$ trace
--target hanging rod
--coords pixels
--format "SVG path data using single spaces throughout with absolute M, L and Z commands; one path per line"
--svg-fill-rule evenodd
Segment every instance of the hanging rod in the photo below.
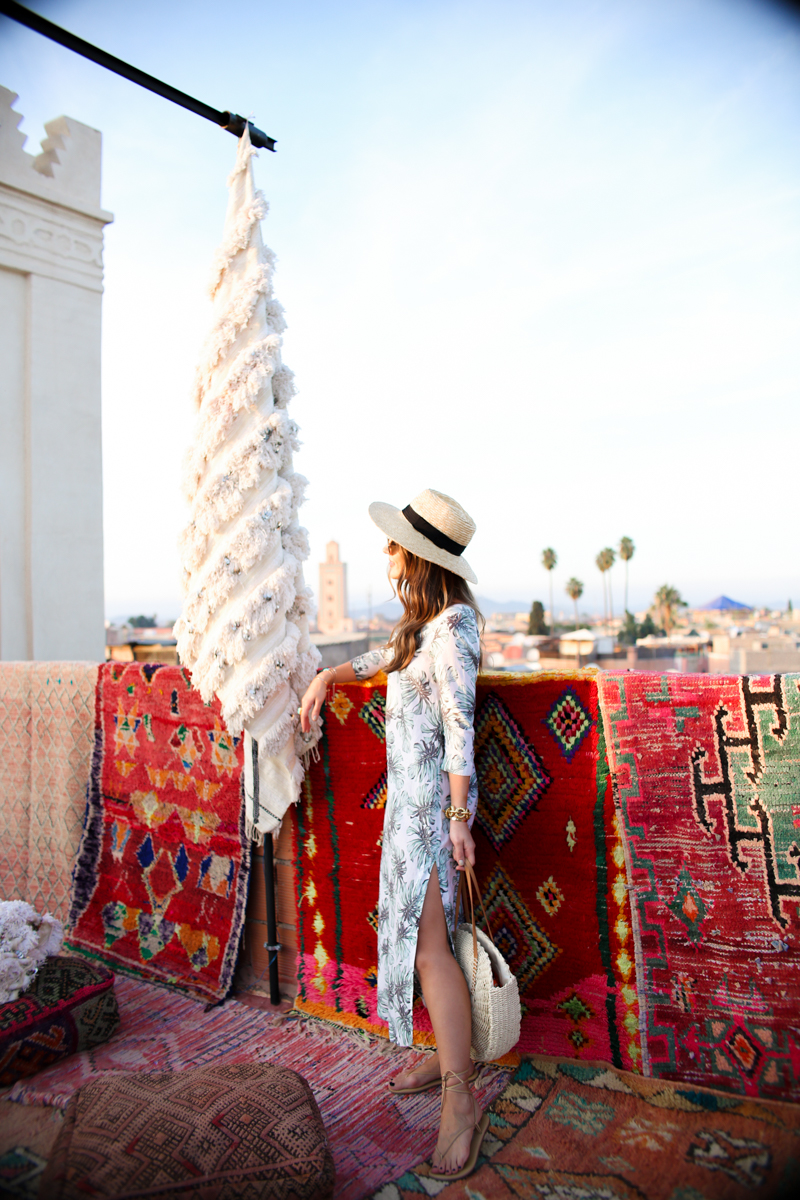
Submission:
M 84 57 L 154 93 L 214 123 L 239 137 L 244 133 L 245 127 L 249 126 L 252 145 L 275 152 L 276 141 L 237 114 L 229 111 L 218 111 L 80 38 L 36 13 L 11 0 L 0 0 L 0 12 Z

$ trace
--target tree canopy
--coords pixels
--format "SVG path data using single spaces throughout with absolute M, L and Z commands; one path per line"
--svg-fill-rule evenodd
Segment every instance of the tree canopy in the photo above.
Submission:
M 672 586 L 665 583 L 656 592 L 654 599 L 653 607 L 656 611 L 663 629 L 669 636 L 676 623 L 677 611 L 682 607 L 688 607 L 687 602 L 683 600 L 678 590 Z
M 544 619 L 544 609 L 541 601 L 535 600 L 532 604 L 528 625 L 528 635 L 541 635 L 549 633 L 550 629 Z
M 631 538 L 627 537 L 622 537 L 619 544 L 619 554 L 621 559 L 627 563 L 633 556 L 635 552 L 635 545 Z
M 157 615 L 153 614 L 152 616 L 142 615 L 128 617 L 127 624 L 133 628 L 138 628 L 153 627 L 157 625 Z
M 572 576 L 567 582 L 565 589 L 570 598 L 575 602 L 582 596 L 584 586 L 583 582 Z

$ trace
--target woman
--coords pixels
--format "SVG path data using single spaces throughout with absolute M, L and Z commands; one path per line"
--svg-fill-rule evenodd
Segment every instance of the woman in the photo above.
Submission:
M 473 761 L 473 720 L 480 649 L 477 606 L 467 583 L 477 579 L 462 555 L 475 530 L 474 522 L 455 500 L 429 488 L 402 511 L 383 502 L 370 505 L 370 517 L 388 537 L 389 577 L 395 584 L 404 612 L 387 646 L 320 673 L 305 692 L 300 709 L 303 731 L 318 716 L 330 685 L 367 679 L 382 669 L 387 672 L 386 732 L 388 785 L 382 848 L 378 921 L 378 1013 L 388 1022 L 390 1038 L 402 1046 L 413 1045 L 412 1004 L 416 969 L 434 1032 L 438 1053 L 419 1070 L 400 1073 L 390 1086 L 396 1095 L 409 1094 L 442 1084 L 442 1113 L 432 1173 L 437 1178 L 462 1178 L 473 1170 L 489 1118 L 480 1112 L 468 1083 L 476 1076 L 470 1057 L 471 1007 L 466 980 L 453 954 L 451 937 L 458 872 L 475 862 L 475 846 L 470 830 L 477 806 L 477 784 Z

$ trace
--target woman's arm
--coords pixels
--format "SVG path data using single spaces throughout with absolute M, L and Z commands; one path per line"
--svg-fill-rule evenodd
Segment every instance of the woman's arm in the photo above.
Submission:
M 466 868 L 460 864 L 467 861 L 474 867 L 476 863 L 475 843 L 467 821 L 450 820 L 449 825 L 450 840 L 453 846 L 453 855 L 457 870 L 462 871 Z M 469 809 L 468 799 L 470 777 L 452 773 L 448 773 L 450 785 L 450 805 L 455 808 Z
M 328 690 L 331 685 L 337 683 L 350 683 L 355 682 L 357 677 L 350 662 L 346 662 L 333 668 L 325 668 L 316 675 L 307 689 L 302 699 L 300 707 L 301 726 L 303 733 L 308 733 L 310 729 L 310 721 L 318 718 L 323 704 L 327 698 Z
M 443 769 L 447 772 L 450 784 L 450 805 L 474 814 L 469 795 L 471 778 L 474 771 L 474 715 L 480 646 L 476 619 L 473 612 L 460 607 L 450 613 L 432 652 L 433 673 L 439 684 L 444 736 L 444 752 Z M 475 844 L 467 821 L 451 820 L 449 824 L 450 839 L 453 846 L 453 856 L 458 870 L 465 870 L 459 864 L 469 862 L 474 868 L 476 860 Z
M 334 667 L 324 669 L 315 676 L 302 699 L 300 708 L 301 726 L 304 733 L 308 733 L 310 729 L 310 720 L 318 718 L 323 704 L 327 697 L 328 689 L 337 682 L 342 684 L 355 682 L 370 678 L 387 665 L 387 652 L 385 646 Z

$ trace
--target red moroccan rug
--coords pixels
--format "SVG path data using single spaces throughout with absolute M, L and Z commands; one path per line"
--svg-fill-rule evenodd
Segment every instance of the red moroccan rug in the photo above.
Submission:
M 244 810 L 240 794 L 241 745 L 224 730 L 217 701 L 208 707 L 191 687 L 187 670 L 159 664 L 108 664 L 100 667 L 96 693 L 95 740 L 83 836 L 74 872 L 69 919 L 69 947 L 145 978 L 150 978 L 214 1001 L 229 992 L 243 926 L 251 850 L 244 834 Z
M 639 1061 L 638 1012 L 629 905 L 621 843 L 618 837 L 593 673 L 528 677 L 480 677 L 476 715 L 476 763 L 481 797 L 475 827 L 478 873 L 495 938 L 518 979 L 523 1003 L 521 1050 L 604 1060 L 636 1070 Z M 375 681 L 339 687 L 328 710 L 320 760 L 307 775 L 303 799 L 297 810 L 295 855 L 300 955 L 298 1008 L 333 1021 L 387 1033 L 376 1012 L 376 918 L 380 845 L 385 797 L 384 686 Z M 415 1008 L 415 1040 L 430 1045 L 433 1036 L 426 1011 L 419 1000 Z
M 798 1007 L 800 954 L 800 676 L 727 677 L 632 674 L 600 677 L 600 689 L 631 880 L 645 1073 L 762 1097 L 800 1099 L 800 1013 Z

